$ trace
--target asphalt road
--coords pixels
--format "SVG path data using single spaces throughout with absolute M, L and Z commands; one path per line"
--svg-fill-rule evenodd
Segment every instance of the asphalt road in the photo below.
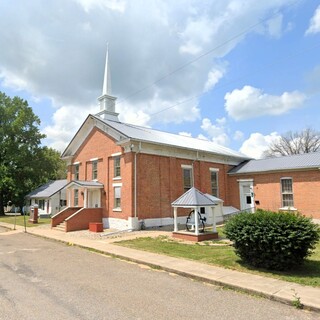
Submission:
M 235 320 L 240 319 L 253 320 L 266 319 L 289 320 L 320 319 L 320 315 L 268 300 L 243 294 L 198 282 L 182 277 L 121 260 L 101 255 L 79 248 L 39 238 L 23 233 L 11 235 L 0 233 L 0 319 L 44 319 L 48 320 L 81 319 L 154 319 L 230 319 Z

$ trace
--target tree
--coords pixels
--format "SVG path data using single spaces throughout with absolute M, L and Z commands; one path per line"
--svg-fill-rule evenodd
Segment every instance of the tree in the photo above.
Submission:
M 61 161 L 59 153 L 52 149 L 41 146 L 41 139 L 45 138 L 45 135 L 40 133 L 39 128 L 40 120 L 33 112 L 26 101 L 18 97 L 11 98 L 0 92 L 0 196 L 0 215 L 4 215 L 4 206 L 9 200 L 21 207 L 23 204 L 24 196 L 39 185 L 57 177 L 62 169 Z
M 281 136 L 279 139 L 271 143 L 268 150 L 264 152 L 263 157 L 267 158 L 270 157 L 285 156 L 289 155 L 309 153 L 313 152 L 320 151 L 320 132 L 314 130 L 310 128 L 308 128 L 300 132 L 294 132 L 290 131 Z

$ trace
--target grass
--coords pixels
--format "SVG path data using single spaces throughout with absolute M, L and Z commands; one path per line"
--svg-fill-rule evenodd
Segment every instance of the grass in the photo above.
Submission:
M 257 269 L 244 264 L 234 252 L 233 246 L 216 246 L 211 244 L 218 243 L 220 241 L 208 241 L 204 244 L 188 244 L 176 241 L 163 236 L 155 238 L 148 237 L 142 238 L 137 238 L 133 240 L 128 240 L 117 242 L 116 244 L 123 246 L 181 258 L 198 261 L 199 262 L 245 272 L 257 274 L 264 276 L 271 277 L 283 280 L 316 287 L 320 287 L 320 243 L 318 243 L 314 253 L 309 257 L 308 257 L 303 265 L 295 269 L 284 272 L 273 271 L 262 269 Z M 223 234 L 223 229 L 218 230 L 219 235 Z
M 16 225 L 23 226 L 24 226 L 24 216 L 0 216 L 0 222 L 3 222 L 14 225 L 15 221 L 15 217 L 16 219 Z M 26 227 L 34 227 L 40 225 L 46 224 L 50 224 L 51 223 L 51 219 L 49 218 L 39 218 L 38 220 L 38 224 L 35 224 L 28 222 L 29 216 L 26 216 Z

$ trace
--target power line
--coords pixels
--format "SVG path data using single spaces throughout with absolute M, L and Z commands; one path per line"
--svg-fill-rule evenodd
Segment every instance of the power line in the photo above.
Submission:
M 270 67 L 278 64 L 282 62 L 283 61 L 287 61 L 299 55 L 308 51 L 311 51 L 316 48 L 320 46 L 320 42 L 315 45 L 306 49 L 298 51 L 283 58 L 282 58 L 260 67 L 255 70 L 251 72 L 249 72 L 233 80 L 223 84 L 218 85 L 211 90 L 210 89 L 210 93 L 217 90 L 230 85 L 230 84 L 238 82 L 238 81 L 261 72 L 263 70 Z M 151 117 L 150 118 L 168 110 L 169 110 L 177 106 L 187 102 L 205 95 L 209 93 L 209 91 L 207 92 L 203 92 L 195 95 L 184 100 L 169 106 L 163 109 L 147 116 Z
M 164 75 L 157 80 L 136 91 L 135 91 L 124 98 L 117 103 L 117 105 L 121 104 L 129 98 L 134 96 L 152 87 L 156 84 L 178 72 L 199 60 L 208 55 L 216 50 L 221 48 L 227 44 L 233 41 L 249 32 L 250 30 L 254 29 L 258 26 L 275 17 L 280 13 L 280 9 L 278 9 L 278 10 L 268 17 L 250 26 L 234 36 L 224 42 L 213 48 L 207 51 L 195 58 L 191 60 L 170 72 Z M 303 1 L 304 0 L 297 0 L 286 6 L 286 8 L 289 8 L 294 6 Z

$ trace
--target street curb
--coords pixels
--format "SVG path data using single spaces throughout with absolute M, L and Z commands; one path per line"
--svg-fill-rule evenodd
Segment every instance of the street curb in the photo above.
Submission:
M 235 285 L 231 285 L 230 283 L 226 283 L 222 281 L 209 279 L 208 278 L 195 275 L 188 272 L 184 272 L 182 271 L 148 262 L 135 258 L 128 257 L 124 255 L 112 253 L 105 250 L 97 249 L 84 245 L 71 242 L 65 240 L 57 239 L 46 236 L 33 233 L 28 233 L 31 235 L 46 239 L 51 240 L 58 242 L 63 243 L 69 246 L 74 246 L 97 253 L 132 262 L 139 264 L 145 265 L 155 269 L 158 269 L 181 276 L 201 282 L 210 284 L 215 285 L 221 287 L 225 289 L 229 289 L 251 295 L 269 299 L 269 300 L 278 302 L 294 307 L 294 296 L 292 296 L 292 299 L 288 299 L 281 297 L 276 296 L 277 293 L 271 294 L 263 293 L 257 290 L 245 288 L 241 286 Z M 320 306 L 317 307 L 303 303 L 301 305 L 301 309 L 318 312 L 320 312 Z

